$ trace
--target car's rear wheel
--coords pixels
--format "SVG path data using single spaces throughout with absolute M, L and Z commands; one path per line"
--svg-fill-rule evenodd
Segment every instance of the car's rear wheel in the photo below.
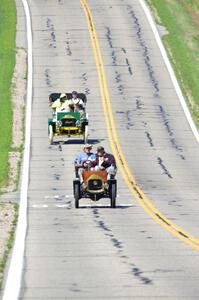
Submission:
M 49 139 L 51 146 L 53 143 L 53 129 L 52 125 L 49 125 Z
M 84 137 L 84 144 L 88 143 L 88 125 L 85 126 Z
M 79 204 L 80 194 L 80 188 L 79 183 L 75 183 L 74 186 L 74 192 L 75 204 L 75 208 L 79 208 Z
M 115 179 L 114 182 L 111 182 L 110 191 L 111 207 L 114 208 L 116 207 L 116 201 L 117 189 L 117 185 Z

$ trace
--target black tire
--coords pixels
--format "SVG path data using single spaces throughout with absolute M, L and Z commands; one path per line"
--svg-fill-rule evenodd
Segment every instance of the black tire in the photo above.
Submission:
M 80 194 L 80 188 L 79 184 L 75 183 L 77 184 L 74 184 L 74 190 L 75 204 L 75 208 L 79 208 L 79 204 Z
M 88 125 L 85 126 L 84 135 L 84 144 L 87 144 L 88 142 Z
M 49 140 L 51 146 L 53 143 L 53 126 L 51 125 L 50 124 L 48 130 L 49 128 Z
M 116 181 L 115 181 L 111 183 L 110 192 L 111 206 L 111 208 L 115 208 L 116 206 L 116 200 L 117 188 Z
M 78 171 L 78 169 L 79 168 L 75 167 L 75 176 L 78 180 L 80 177 Z

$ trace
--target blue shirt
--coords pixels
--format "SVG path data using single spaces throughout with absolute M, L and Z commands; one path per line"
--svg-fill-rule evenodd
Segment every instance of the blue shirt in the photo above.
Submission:
M 78 154 L 75 158 L 74 162 L 80 164 L 81 164 L 85 161 L 89 160 L 91 161 L 96 159 L 96 155 L 95 154 L 91 152 L 92 153 L 83 153 L 85 152 Z

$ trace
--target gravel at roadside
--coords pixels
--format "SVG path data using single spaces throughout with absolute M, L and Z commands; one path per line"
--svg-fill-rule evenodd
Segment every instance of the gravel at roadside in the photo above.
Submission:
M 3 271 L 6 261 L 8 253 L 8 251 L 10 248 L 12 241 L 12 237 L 13 231 L 15 226 L 14 223 L 16 216 L 16 211 L 15 206 L 13 203 L 7 202 L 9 203 L 1 202 L 0 205 L 0 287 L 3 276 Z

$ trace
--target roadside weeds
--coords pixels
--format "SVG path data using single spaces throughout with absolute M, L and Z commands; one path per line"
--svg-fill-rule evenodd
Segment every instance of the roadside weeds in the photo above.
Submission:
M 5 203 L 0 203 L 0 251 L 0 288 L 1 290 L 3 277 L 4 268 L 5 268 L 8 256 L 13 244 L 14 237 L 18 214 L 18 205 L 19 204 L 10 202 L 7 203 L 3 202 Z
M 17 191 L 18 189 L 20 179 L 21 163 L 23 154 L 24 132 L 24 124 L 25 106 L 27 73 L 27 57 L 26 52 L 23 48 L 18 48 L 16 55 L 16 62 L 14 71 L 13 76 L 11 89 L 12 91 L 12 108 L 13 116 L 12 139 L 12 144 L 10 150 L 8 154 L 9 158 L 9 179 L 7 184 L 0 190 L 1 194 L 9 193 Z M 0 291 L 2 284 L 4 271 L 8 257 L 13 245 L 16 225 L 18 216 L 18 203 L 11 201 L 3 201 L 3 195 L 1 195 L 0 206 Z
M 164 26 L 168 32 L 161 38 L 164 44 L 178 80 L 192 116 L 198 128 L 199 128 L 199 84 L 198 86 L 199 78 L 199 59 L 198 55 L 199 41 L 199 5 L 197 0 L 167 0 L 163 1 L 155 0 L 146 0 L 151 8 L 156 24 Z
M 12 85 L 12 102 L 13 116 L 12 139 L 12 145 L 9 152 L 9 180 L 7 185 L 1 188 L 1 193 L 8 193 L 16 191 L 19 183 L 21 162 L 23 149 L 24 133 L 24 113 L 25 107 L 26 85 L 26 62 L 27 56 L 25 50 L 19 47 L 16 54 L 16 63 L 13 76 Z

